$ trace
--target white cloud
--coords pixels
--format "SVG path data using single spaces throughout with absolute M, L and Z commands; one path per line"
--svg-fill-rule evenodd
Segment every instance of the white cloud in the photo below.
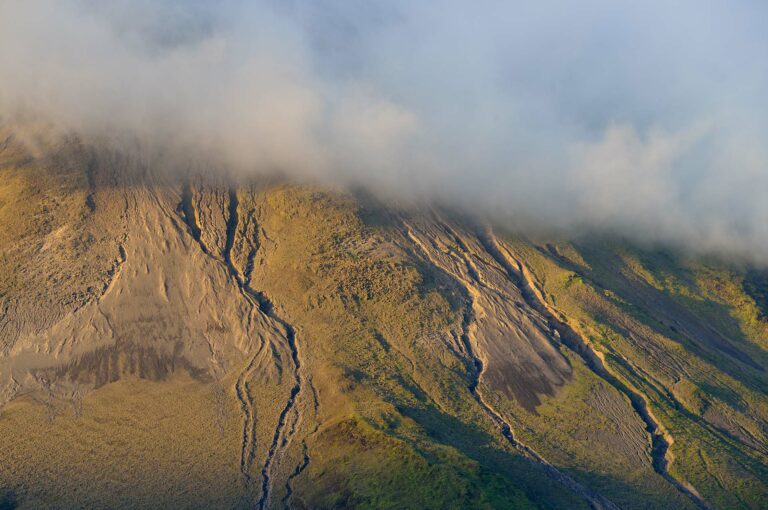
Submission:
M 602 0 L 563 2 L 380 0 L 353 2 L 336 0 L 246 1 L 148 0 L 103 3 L 89 0 L 7 0 L 0 5 L 0 117 L 34 113 L 86 137 L 138 140 L 145 148 L 203 157 L 221 167 L 258 172 L 284 171 L 295 177 L 361 183 L 379 191 L 406 197 L 430 197 L 538 225 L 577 231 L 599 229 L 768 261 L 768 157 L 764 142 L 767 133 L 768 37 L 760 21 L 768 12 L 763 3 L 740 0 L 726 4 L 712 0 L 650 1 L 631 4 Z

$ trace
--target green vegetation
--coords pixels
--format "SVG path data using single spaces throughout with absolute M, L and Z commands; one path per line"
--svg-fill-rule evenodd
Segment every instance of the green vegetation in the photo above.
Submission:
M 509 480 L 469 459 L 453 448 L 431 444 L 428 450 L 415 449 L 392 433 L 387 433 L 376 429 L 359 418 L 352 417 L 326 427 L 318 434 L 316 448 L 319 452 L 317 462 L 326 468 L 316 473 L 304 489 L 305 498 L 313 502 L 311 506 L 342 508 L 473 508 L 499 508 L 522 509 L 537 508 Z
M 694 508 L 698 497 L 714 508 L 762 508 L 768 498 L 768 328 L 765 272 L 635 247 L 618 240 L 536 243 L 512 236 L 501 238 L 436 211 L 407 213 L 340 191 L 282 184 L 226 189 L 219 183 L 142 182 L 118 187 L 107 170 L 116 162 L 95 158 L 73 140 L 53 140 L 48 157 L 37 157 L 19 144 L 7 143 L 0 153 L 0 405 L 0 495 L 0 508 L 254 507 L 347 508 L 585 508 L 598 495 L 623 508 Z
M 709 503 L 722 508 L 760 508 L 768 494 L 766 482 L 768 454 L 765 448 L 768 418 L 767 410 L 765 360 L 766 319 L 760 316 L 758 302 L 747 292 L 749 272 L 712 261 L 697 261 L 662 252 L 643 251 L 615 242 L 594 241 L 577 245 L 551 246 L 546 250 L 535 250 L 525 243 L 516 243 L 515 248 L 524 256 L 556 307 L 578 324 L 618 373 L 647 396 L 655 413 L 674 439 L 671 449 L 674 459 L 669 472 L 690 482 Z M 575 274 L 585 285 L 571 285 Z M 566 254 L 579 253 L 578 258 Z

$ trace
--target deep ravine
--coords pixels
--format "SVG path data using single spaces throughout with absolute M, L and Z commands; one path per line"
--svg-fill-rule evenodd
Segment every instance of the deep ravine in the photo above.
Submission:
M 481 359 L 475 354 L 472 344 L 470 333 L 470 327 L 474 317 L 474 302 L 469 284 L 442 264 L 431 255 L 428 248 L 416 234 L 410 225 L 403 221 L 404 232 L 418 248 L 422 254 L 432 265 L 445 271 L 453 277 L 465 288 L 468 297 L 462 320 L 461 342 L 465 352 L 471 363 L 470 371 L 471 379 L 468 385 L 468 389 L 484 413 L 499 430 L 501 435 L 510 445 L 514 449 L 525 458 L 541 466 L 547 473 L 550 478 L 556 481 L 587 502 L 592 509 L 599 510 L 618 510 L 617 506 L 602 496 L 591 491 L 577 481 L 554 466 L 529 446 L 516 439 L 512 427 L 485 399 L 480 388 L 485 369 Z
M 257 506 L 260 510 L 268 506 L 272 484 L 271 473 L 276 457 L 285 446 L 294 430 L 285 431 L 286 419 L 290 411 L 294 408 L 297 398 L 302 390 L 302 382 L 301 366 L 296 339 L 296 333 L 294 328 L 277 314 L 270 300 L 261 292 L 254 290 L 250 284 L 250 271 L 246 279 L 235 266 L 232 259 L 232 253 L 239 220 L 239 201 L 236 189 L 229 189 L 228 194 L 229 202 L 226 226 L 226 239 L 223 254 L 223 258 L 231 275 L 235 279 L 241 291 L 247 297 L 266 315 L 283 328 L 293 364 L 294 384 L 284 407 L 280 414 L 261 474 L 262 479 L 261 494 Z
M 288 443 L 293 430 L 285 431 L 286 418 L 295 405 L 303 386 L 300 360 L 294 327 L 277 314 L 272 303 L 263 292 L 251 288 L 251 268 L 247 266 L 245 276 L 236 267 L 232 258 L 232 254 L 239 221 L 239 200 L 236 188 L 230 188 L 227 193 L 228 200 L 225 245 L 220 255 L 213 254 L 202 240 L 202 229 L 199 223 L 191 184 L 188 180 L 182 187 L 181 199 L 176 211 L 183 219 L 191 235 L 203 253 L 225 266 L 244 298 L 253 306 L 279 326 L 288 346 L 293 367 L 294 382 L 285 405 L 280 413 L 271 444 L 261 472 L 261 494 L 256 504 L 256 508 L 263 509 L 268 507 L 272 485 L 272 469 L 276 458 Z M 249 495 L 253 484 L 252 466 L 256 449 L 256 412 L 247 382 L 255 368 L 255 361 L 264 345 L 262 345 L 238 377 L 235 386 L 235 392 L 243 414 L 243 426 L 240 468 Z M 253 249 L 248 257 L 248 266 L 252 265 L 255 254 Z
M 473 363 L 473 378 L 469 385 L 469 389 L 474 398 L 483 409 L 486 414 L 500 430 L 501 434 L 510 444 L 514 448 L 527 458 L 541 465 L 552 479 L 556 480 L 567 488 L 587 501 L 591 508 L 598 510 L 618 510 L 617 506 L 599 494 L 595 493 L 555 467 L 529 446 L 515 438 L 511 425 L 485 400 L 479 387 L 485 370 L 483 363 L 471 350 L 471 343 L 469 339 L 469 322 L 466 317 L 472 317 L 471 306 L 471 301 L 468 307 L 470 312 L 465 312 L 465 318 L 462 325 L 462 337 Z
M 201 233 L 201 229 L 198 222 L 197 212 L 194 203 L 193 191 L 190 182 L 186 181 L 182 186 L 181 195 L 181 200 L 177 208 L 178 213 L 181 215 L 189 231 L 193 238 L 199 245 L 204 254 L 210 255 L 208 248 L 202 240 Z
M 250 491 L 253 482 L 253 478 L 251 474 L 251 468 L 255 454 L 255 435 L 256 417 L 253 399 L 248 386 L 248 381 L 255 367 L 255 362 L 260 352 L 260 350 L 250 359 L 248 364 L 238 377 L 235 387 L 236 395 L 240 404 L 243 415 L 243 423 L 240 468 L 246 487 Z
M 312 409 L 314 420 L 314 428 L 303 438 L 302 442 L 303 458 L 286 480 L 285 487 L 285 494 L 282 500 L 283 506 L 287 509 L 291 508 L 291 500 L 294 491 L 293 486 L 293 481 L 297 478 L 304 472 L 311 462 L 311 457 L 307 441 L 308 437 L 316 433 L 320 426 L 318 419 L 318 414 L 319 402 L 317 392 L 312 381 L 311 376 L 305 381 L 311 396 L 313 405 Z
M 581 357 L 590 370 L 628 398 L 634 411 L 643 422 L 651 440 L 651 454 L 652 466 L 655 471 L 694 503 L 699 508 L 707 510 L 709 506 L 694 489 L 684 482 L 679 481 L 670 474 L 668 469 L 670 461 L 668 454 L 673 439 L 653 415 L 648 406 L 647 400 L 639 391 L 635 390 L 614 375 L 592 345 L 585 340 L 566 322 L 557 317 L 557 312 L 536 292 L 532 278 L 527 268 L 504 247 L 497 240 L 493 233 L 489 231 L 478 236 L 484 248 L 506 272 L 508 276 L 518 287 L 527 305 L 542 315 L 552 330 L 557 333 L 563 344 Z

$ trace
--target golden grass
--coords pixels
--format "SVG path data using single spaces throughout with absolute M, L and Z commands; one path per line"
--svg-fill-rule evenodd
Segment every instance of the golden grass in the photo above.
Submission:
M 50 422 L 44 407 L 28 396 L 15 400 L 0 414 L 0 488 L 16 493 L 17 501 L 39 508 L 193 508 L 233 507 L 241 500 L 242 490 L 238 467 L 240 449 L 238 412 L 232 398 L 224 424 L 226 434 L 220 435 L 217 409 L 213 404 L 212 387 L 180 376 L 161 383 L 138 380 L 123 380 L 106 386 L 85 397 L 82 415 L 76 416 L 72 408 L 61 403 L 60 413 Z

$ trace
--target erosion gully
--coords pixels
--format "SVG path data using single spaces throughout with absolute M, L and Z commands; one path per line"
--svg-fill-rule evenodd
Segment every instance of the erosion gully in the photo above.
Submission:
M 261 474 L 261 495 L 255 507 L 262 510 L 269 504 L 272 485 L 272 469 L 277 455 L 287 444 L 293 429 L 286 432 L 287 417 L 294 407 L 303 387 L 303 379 L 300 360 L 294 327 L 277 314 L 272 303 L 263 292 L 259 292 L 251 287 L 250 276 L 251 271 L 247 269 L 244 277 L 233 263 L 232 252 L 237 232 L 239 219 L 238 215 L 239 201 L 237 190 L 233 188 L 228 189 L 228 204 L 225 246 L 220 256 L 214 255 L 202 240 L 202 230 L 199 224 L 191 185 L 188 181 L 182 188 L 181 201 L 177 209 L 184 220 L 192 236 L 206 255 L 225 265 L 229 273 L 246 299 L 283 329 L 294 367 L 294 383 L 290 391 L 289 396 L 280 414 Z M 255 369 L 257 352 L 237 379 L 235 390 L 244 415 L 242 447 L 240 465 L 241 472 L 247 485 L 251 486 L 253 482 L 251 467 L 255 456 L 256 440 L 255 435 L 256 413 L 253 400 L 248 384 L 248 380 Z M 305 445 L 303 458 L 297 469 L 299 474 L 311 461 Z M 248 264 L 252 266 L 255 248 L 248 256 Z M 292 491 L 289 491 L 283 501 L 287 505 Z
M 669 460 L 668 454 L 671 443 L 670 436 L 652 414 L 645 397 L 615 376 L 592 346 L 566 322 L 557 317 L 556 313 L 544 299 L 537 294 L 530 274 L 526 267 L 498 242 L 492 232 L 485 232 L 478 236 L 484 248 L 505 271 L 508 276 L 519 289 L 525 302 L 545 319 L 552 331 L 556 332 L 564 345 L 579 355 L 590 370 L 628 398 L 634 411 L 642 421 L 651 439 L 651 454 L 652 466 L 655 471 L 689 499 L 699 508 L 706 510 L 711 508 L 697 493 L 675 478 L 668 472 Z
M 414 233 L 414 229 L 407 223 L 403 221 L 405 233 L 419 249 L 422 254 L 432 265 L 445 271 L 456 279 L 460 284 L 464 286 L 467 294 L 467 301 L 463 315 L 461 337 L 462 346 L 471 363 L 470 371 L 471 379 L 468 386 L 469 391 L 484 413 L 499 429 L 502 436 L 511 446 L 515 450 L 528 460 L 542 467 L 550 478 L 561 484 L 574 494 L 585 500 L 590 507 L 596 510 L 618 510 L 617 506 L 602 496 L 591 491 L 574 479 L 554 466 L 531 447 L 517 439 L 510 424 L 484 398 L 480 384 L 485 372 L 484 364 L 474 350 L 471 339 L 470 327 L 474 319 L 474 301 L 469 287 L 471 284 L 442 264 L 431 255 L 427 246 Z M 473 280 L 477 279 L 476 275 L 470 275 Z M 449 232 L 453 230 L 446 226 Z

